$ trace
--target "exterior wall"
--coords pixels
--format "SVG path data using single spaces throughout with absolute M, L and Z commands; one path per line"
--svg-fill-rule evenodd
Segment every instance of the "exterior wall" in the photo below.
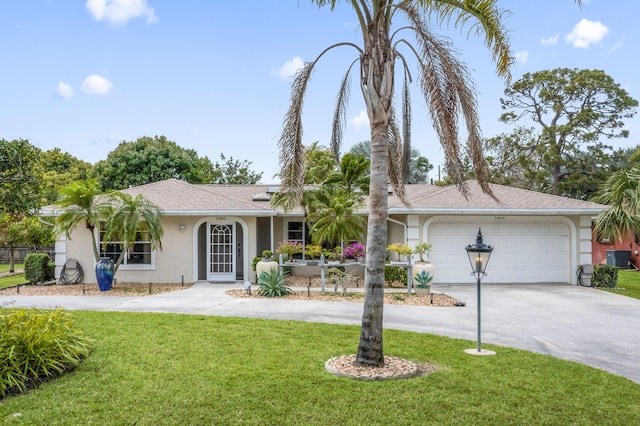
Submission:
M 595 234 L 590 234 L 592 237 L 592 254 L 591 261 L 593 265 L 602 264 L 606 264 L 606 254 L 607 250 L 631 250 L 631 261 L 636 267 L 640 267 L 640 243 L 636 243 L 636 238 L 634 232 L 630 232 L 622 237 L 609 242 L 598 242 L 596 238 Z

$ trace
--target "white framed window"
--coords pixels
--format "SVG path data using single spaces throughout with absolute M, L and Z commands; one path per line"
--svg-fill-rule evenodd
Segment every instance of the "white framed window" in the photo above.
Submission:
M 288 241 L 297 242 L 301 244 L 303 248 L 308 244 L 311 244 L 311 240 L 309 226 L 305 221 L 300 221 L 290 220 L 285 223 L 285 234 L 284 239 Z M 294 255 L 294 259 L 302 259 L 303 253 L 299 253 Z
M 148 231 L 138 231 L 136 234 L 136 241 L 133 246 L 125 254 L 120 269 L 125 270 L 146 270 L 155 269 L 155 250 L 153 250 L 149 237 Z M 100 257 L 109 257 L 116 263 L 124 248 L 124 243 L 120 241 L 104 241 L 105 235 L 103 227 L 101 227 L 99 237 L 99 251 Z

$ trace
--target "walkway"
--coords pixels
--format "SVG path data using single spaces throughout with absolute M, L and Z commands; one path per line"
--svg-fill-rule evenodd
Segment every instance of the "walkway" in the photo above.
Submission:
M 483 284 L 482 297 L 482 342 L 524 349 L 582 363 L 624 376 L 640 384 L 640 357 L 637 352 L 640 339 L 640 300 L 630 298 L 590 288 L 556 284 L 498 285 Z M 123 311 L 136 312 L 156 312 L 297 320 L 341 324 L 360 325 L 363 307 L 362 303 L 235 298 L 226 295 L 225 290 L 243 288 L 240 284 L 226 285 L 199 283 L 184 291 L 140 297 L 86 296 L 0 296 L 0 306 L 29 307 L 52 307 L 61 306 L 71 310 Z M 475 341 L 477 336 L 476 321 L 477 310 L 475 285 L 436 285 L 433 291 L 445 293 L 467 303 L 466 307 L 444 308 L 395 305 L 384 305 L 385 327 L 447 336 Z

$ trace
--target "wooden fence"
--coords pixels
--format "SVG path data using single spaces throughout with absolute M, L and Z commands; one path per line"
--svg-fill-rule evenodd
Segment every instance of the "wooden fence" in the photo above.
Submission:
M 50 247 L 43 247 L 34 249 L 33 247 L 14 247 L 14 263 L 24 263 L 25 256 L 31 253 L 37 253 L 35 252 L 43 253 L 43 252 L 48 254 L 52 260 L 54 260 L 55 252 L 54 245 Z M 0 247 L 0 263 L 8 264 L 10 260 L 10 249 L 7 247 Z

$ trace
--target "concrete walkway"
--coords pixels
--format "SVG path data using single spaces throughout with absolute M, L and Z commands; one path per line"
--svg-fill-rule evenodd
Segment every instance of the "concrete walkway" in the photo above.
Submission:
M 496 285 L 482 284 L 482 342 L 524 349 L 586 364 L 640 382 L 640 357 L 638 353 L 640 342 L 640 300 L 630 298 L 590 288 L 556 284 Z M 363 307 L 362 303 L 238 298 L 225 295 L 226 290 L 242 288 L 241 284 L 219 284 L 199 283 L 184 291 L 141 297 L 85 296 L 0 296 L 0 306 L 23 307 L 62 307 L 71 310 L 154 312 L 297 320 L 341 324 L 360 325 Z M 394 305 L 384 305 L 384 327 L 428 333 L 477 341 L 477 316 L 476 289 L 474 285 L 436 285 L 433 292 L 444 293 L 465 302 L 468 306 L 446 308 Z

